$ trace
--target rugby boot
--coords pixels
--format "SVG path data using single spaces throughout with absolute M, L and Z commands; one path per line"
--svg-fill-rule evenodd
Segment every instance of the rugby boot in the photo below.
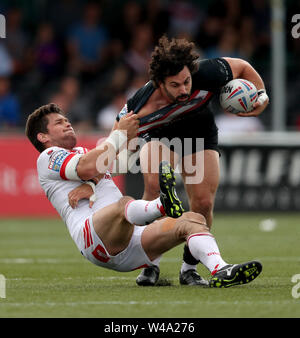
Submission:
M 147 268 L 145 268 L 143 269 L 136 279 L 136 283 L 140 286 L 154 286 L 157 282 L 159 278 L 160 270 L 158 266 L 151 266 Z
M 181 285 L 200 286 L 204 287 L 208 287 L 209 285 L 208 281 L 204 279 L 200 276 L 196 270 L 192 269 L 182 272 L 180 272 L 179 277 L 179 281 Z
M 248 283 L 252 281 L 261 273 L 262 269 L 262 264 L 257 261 L 251 261 L 244 263 L 240 264 L 228 265 L 225 266 L 216 272 L 209 281 L 209 286 L 212 287 L 221 288 L 225 287 L 225 288 L 237 285 L 244 284 Z
M 171 166 L 167 161 L 161 161 L 159 168 L 159 173 L 160 195 L 160 199 L 164 209 L 166 215 L 173 218 L 177 218 L 181 216 L 184 211 L 183 206 L 182 208 L 182 203 L 178 197 L 176 191 L 175 187 L 176 183 L 174 172 L 174 170 Z

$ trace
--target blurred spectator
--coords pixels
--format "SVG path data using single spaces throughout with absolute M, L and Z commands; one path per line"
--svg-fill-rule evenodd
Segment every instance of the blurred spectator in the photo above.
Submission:
M 255 35 L 258 49 L 256 50 L 265 52 L 265 49 L 269 50 L 270 44 L 270 25 L 271 13 L 270 8 L 269 1 L 263 0 L 252 0 L 251 3 L 252 7 L 252 11 L 251 16 L 253 17 L 254 23 Z
M 113 83 L 110 92 L 112 95 L 108 103 L 105 107 L 100 109 L 96 117 L 97 123 L 98 128 L 105 131 L 110 131 L 115 121 L 117 115 L 121 110 L 124 106 L 128 99 L 140 88 L 148 81 L 147 75 L 144 73 L 135 75 L 130 83 L 129 77 L 125 67 L 121 67 L 116 70 Z
M 29 41 L 28 36 L 22 28 L 22 11 L 18 8 L 12 8 L 7 12 L 6 17 L 6 37 L 4 42 L 10 55 L 12 59 L 13 63 L 14 74 L 24 73 L 28 69 L 29 65 L 28 61 L 29 53 L 28 47 Z
M 95 107 L 95 111 L 102 109 L 102 107 L 107 105 L 114 97 L 117 93 L 125 91 L 129 86 L 131 74 L 128 68 L 124 63 L 120 63 L 110 70 L 102 79 L 103 80 L 97 82 L 94 87 L 95 93 L 93 100 L 93 107 Z
M 241 5 L 245 1 L 241 0 L 213 0 L 215 1 L 210 1 L 209 4 L 207 11 L 207 15 L 210 17 L 215 17 L 220 18 L 218 19 L 222 21 L 223 28 L 227 26 L 228 25 L 236 25 L 240 22 L 242 13 L 247 13 L 247 11 L 242 11 Z
M 135 74 L 143 74 L 147 72 L 150 59 L 153 48 L 153 39 L 151 27 L 147 24 L 141 24 L 136 27 L 135 36 L 131 41 L 130 46 L 127 52 L 125 52 L 124 59 L 130 70 Z
M 204 19 L 203 24 L 201 24 L 199 28 L 199 32 L 197 34 L 196 41 L 200 48 L 203 50 L 211 48 L 217 45 L 219 38 L 220 35 L 223 30 L 223 25 L 222 21 L 218 16 L 212 15 L 213 16 L 208 16 Z
M 97 3 L 88 3 L 84 9 L 83 22 L 72 28 L 68 38 L 67 45 L 70 59 L 69 64 L 70 70 L 76 73 L 80 73 L 87 76 L 88 78 L 93 77 L 100 71 L 103 61 L 106 56 L 106 50 L 109 39 L 107 30 L 101 23 L 102 7 Z
M 128 86 L 128 82 L 130 77 L 130 74 L 127 67 L 123 64 L 119 64 L 113 71 L 110 78 L 110 82 L 108 86 L 108 89 L 112 94 L 120 91 L 124 91 Z
M 136 28 L 142 21 L 142 7 L 138 2 L 134 0 L 130 0 L 125 2 L 121 11 L 121 15 L 116 17 L 112 26 L 111 30 L 113 38 L 122 41 L 124 48 L 127 49 L 132 41 L 135 37 L 136 32 Z
M 112 41 L 111 39 L 110 45 L 108 51 L 108 56 L 109 64 L 107 64 L 107 67 L 111 69 L 112 69 L 117 66 L 118 66 L 123 62 L 124 50 L 123 44 L 121 40 L 117 39 L 113 39 Z
M 242 57 L 239 53 L 238 46 L 238 39 L 239 37 L 236 29 L 235 29 L 231 26 L 227 26 L 223 32 L 217 45 L 209 48 L 206 50 L 204 50 L 205 57 L 208 58 L 214 58 L 227 56 L 228 57 Z
M 49 103 L 50 102 L 56 103 L 62 110 L 66 112 L 69 119 L 72 123 L 75 130 L 79 133 L 84 133 L 92 130 L 92 115 L 90 109 L 90 103 L 86 97 L 81 94 L 80 81 L 79 83 L 78 79 L 72 76 L 67 76 L 62 79 L 60 86 L 59 91 L 50 97 Z
M 248 13 L 253 19 L 254 25 L 255 49 L 253 55 L 253 59 L 255 67 L 258 71 L 265 75 L 265 77 L 270 76 L 269 73 L 271 71 L 270 67 L 271 49 L 271 11 L 270 2 L 266 0 L 255 0 L 246 3 L 250 6 Z
M 81 1 L 75 0 L 62 0 L 58 1 L 54 1 L 48 2 L 47 7 L 47 19 L 54 24 L 53 26 L 57 35 L 63 38 L 66 38 L 66 35 L 70 27 L 79 22 L 81 18 L 82 10 L 82 6 Z
M 20 118 L 20 109 L 18 100 L 15 95 L 11 93 L 10 86 L 10 79 L 7 77 L 0 77 L 0 127 L 1 131 L 10 130 L 19 126 Z
M 100 130 L 108 132 L 111 130 L 116 120 L 116 116 L 121 110 L 124 106 L 126 104 L 127 98 L 123 91 L 118 93 L 116 93 L 109 104 L 103 108 L 98 112 L 97 121 L 97 125 Z
M 207 14 L 202 26 L 201 25 L 197 37 L 199 42 L 199 46 L 206 51 L 206 57 L 212 57 L 227 56 L 236 57 L 240 57 L 250 61 L 255 50 L 256 37 L 255 28 L 255 23 L 251 15 L 253 8 L 249 3 L 239 0 L 224 0 L 213 2 L 209 7 Z
M 146 2 L 144 18 L 146 23 L 150 25 L 152 30 L 153 38 L 154 42 L 156 43 L 162 35 L 166 34 L 168 30 L 169 24 L 169 13 L 163 1 L 159 0 L 147 0 Z
M 10 76 L 13 72 L 13 61 L 7 50 L 7 49 L 3 42 L 0 39 L 0 76 Z
M 170 18 L 169 19 L 169 27 L 168 31 L 171 36 L 176 36 L 183 33 L 187 33 L 193 40 L 195 37 L 200 23 L 203 18 L 203 14 L 197 6 L 193 3 L 187 0 L 176 0 L 170 2 L 169 7 Z
M 34 53 L 34 58 L 38 71 L 42 77 L 43 80 L 47 80 L 50 78 L 55 78 L 59 74 L 61 69 L 60 67 L 61 55 L 61 51 L 57 41 L 56 41 L 53 28 L 51 24 L 47 23 L 42 23 L 38 28 L 36 42 L 33 53 Z
M 149 81 L 148 74 L 142 73 L 144 74 L 139 74 L 135 75 L 130 84 L 129 87 L 126 88 L 126 93 L 127 99 L 128 99 L 133 96 L 136 92 L 136 91 L 142 87 Z
M 241 13 L 246 13 L 248 12 L 241 11 L 241 2 L 244 2 L 240 0 L 223 0 L 223 2 L 224 10 L 223 15 L 225 15 L 224 25 L 237 25 L 240 21 Z M 220 6 L 220 1 L 218 1 L 218 6 Z
M 246 59 L 246 60 L 250 61 L 252 57 L 256 47 L 256 43 L 253 18 L 249 16 L 250 17 L 244 17 L 240 24 L 239 33 L 239 52 L 242 58 Z

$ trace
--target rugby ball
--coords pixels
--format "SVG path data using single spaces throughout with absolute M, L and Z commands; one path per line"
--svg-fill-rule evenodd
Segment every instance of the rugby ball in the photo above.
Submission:
M 253 110 L 253 104 L 257 101 L 258 95 L 257 90 L 253 83 L 249 81 L 242 79 L 234 79 L 221 88 L 221 92 L 219 98 L 221 107 L 227 112 L 235 114 L 240 113 L 240 112 L 245 113 L 249 112 Z

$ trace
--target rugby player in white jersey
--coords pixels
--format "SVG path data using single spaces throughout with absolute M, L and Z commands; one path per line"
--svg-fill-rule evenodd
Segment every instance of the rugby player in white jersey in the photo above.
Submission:
M 56 104 L 48 104 L 37 109 L 28 117 L 26 125 L 26 135 L 40 153 L 37 163 L 39 181 L 48 199 L 56 209 L 65 223 L 79 251 L 91 262 L 102 267 L 124 272 L 146 267 L 156 266 L 162 254 L 185 240 L 193 256 L 198 259 L 208 268 L 212 275 L 209 281 L 202 280 L 201 286 L 228 287 L 250 282 L 258 276 L 262 269 L 260 262 L 254 261 L 234 265 L 226 263 L 222 258 L 215 240 L 206 224 L 205 217 L 198 213 L 188 212 L 178 216 L 182 211 L 178 208 L 177 218 L 162 217 L 169 207 L 181 206 L 174 188 L 175 181 L 172 168 L 166 161 L 161 163 L 159 176 L 162 196 L 154 201 L 135 200 L 130 197 L 122 195 L 106 170 L 117 156 L 122 146 L 127 146 L 127 142 L 136 136 L 139 125 L 137 115 L 131 113 L 120 119 L 119 125 L 100 146 L 88 151 L 80 147 L 76 148 L 76 138 L 73 128 L 61 109 Z M 81 191 L 83 185 L 89 184 L 94 188 L 95 203 L 91 207 L 89 200 L 81 197 L 72 205 L 72 197 L 75 191 Z M 154 218 L 161 218 L 145 226 L 144 224 Z
M 175 160 L 170 164 L 175 168 L 175 161 L 179 162 L 183 180 L 189 200 L 190 210 L 201 214 L 206 218 L 208 227 L 212 227 L 214 202 L 219 180 L 219 164 L 218 131 L 214 119 L 212 105 L 214 98 L 218 98 L 221 87 L 233 79 L 240 78 L 246 79 L 252 82 L 258 90 L 258 99 L 254 106 L 254 110 L 249 113 L 240 113 L 239 116 L 258 116 L 266 107 L 269 101 L 262 78 L 249 63 L 241 59 L 224 57 L 220 58 L 200 60 L 194 44 L 184 39 L 169 39 L 164 35 L 159 41 L 153 52 L 149 67 L 149 74 L 150 80 L 131 97 L 118 115 L 114 128 L 118 128 L 118 119 L 133 110 L 138 116 L 140 122 L 138 135 L 145 143 L 140 152 L 140 161 L 144 179 L 145 188 L 143 198 L 147 200 L 156 198 L 159 193 L 157 162 L 156 157 L 164 159 L 165 153 L 168 158 Z M 191 285 L 196 284 L 202 280 L 196 270 L 198 262 L 190 253 L 185 245 L 179 283 Z M 158 269 L 143 269 L 136 282 L 141 285 L 147 281 L 147 276 L 158 279 Z M 196 171 L 191 175 L 188 164 L 201 162 Z M 171 140 L 179 139 L 182 147 L 170 146 Z M 204 139 L 203 149 L 197 147 L 197 142 L 200 138 Z M 185 147 L 186 138 L 192 138 L 192 143 L 189 148 Z M 192 183 L 190 178 L 194 175 L 204 178 Z M 159 145 L 157 140 L 166 140 L 165 147 Z M 168 154 L 166 147 L 170 149 Z

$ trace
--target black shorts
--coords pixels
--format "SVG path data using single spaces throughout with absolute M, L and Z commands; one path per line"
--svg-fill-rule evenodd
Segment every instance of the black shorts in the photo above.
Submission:
M 205 150 L 209 149 L 217 151 L 220 155 L 218 144 L 218 129 L 214 120 L 214 116 L 210 113 L 204 115 L 202 111 L 201 114 L 195 115 L 178 120 L 162 127 L 151 130 L 144 134 L 139 136 L 147 142 L 149 142 L 154 139 L 158 139 L 172 150 L 182 155 L 186 155 L 194 153 L 200 150 Z M 176 138 L 180 139 L 181 148 L 177 147 L 177 142 L 175 147 L 170 140 L 174 140 Z M 204 142 L 197 141 L 197 139 L 204 139 Z M 187 139 L 191 139 L 188 142 Z

